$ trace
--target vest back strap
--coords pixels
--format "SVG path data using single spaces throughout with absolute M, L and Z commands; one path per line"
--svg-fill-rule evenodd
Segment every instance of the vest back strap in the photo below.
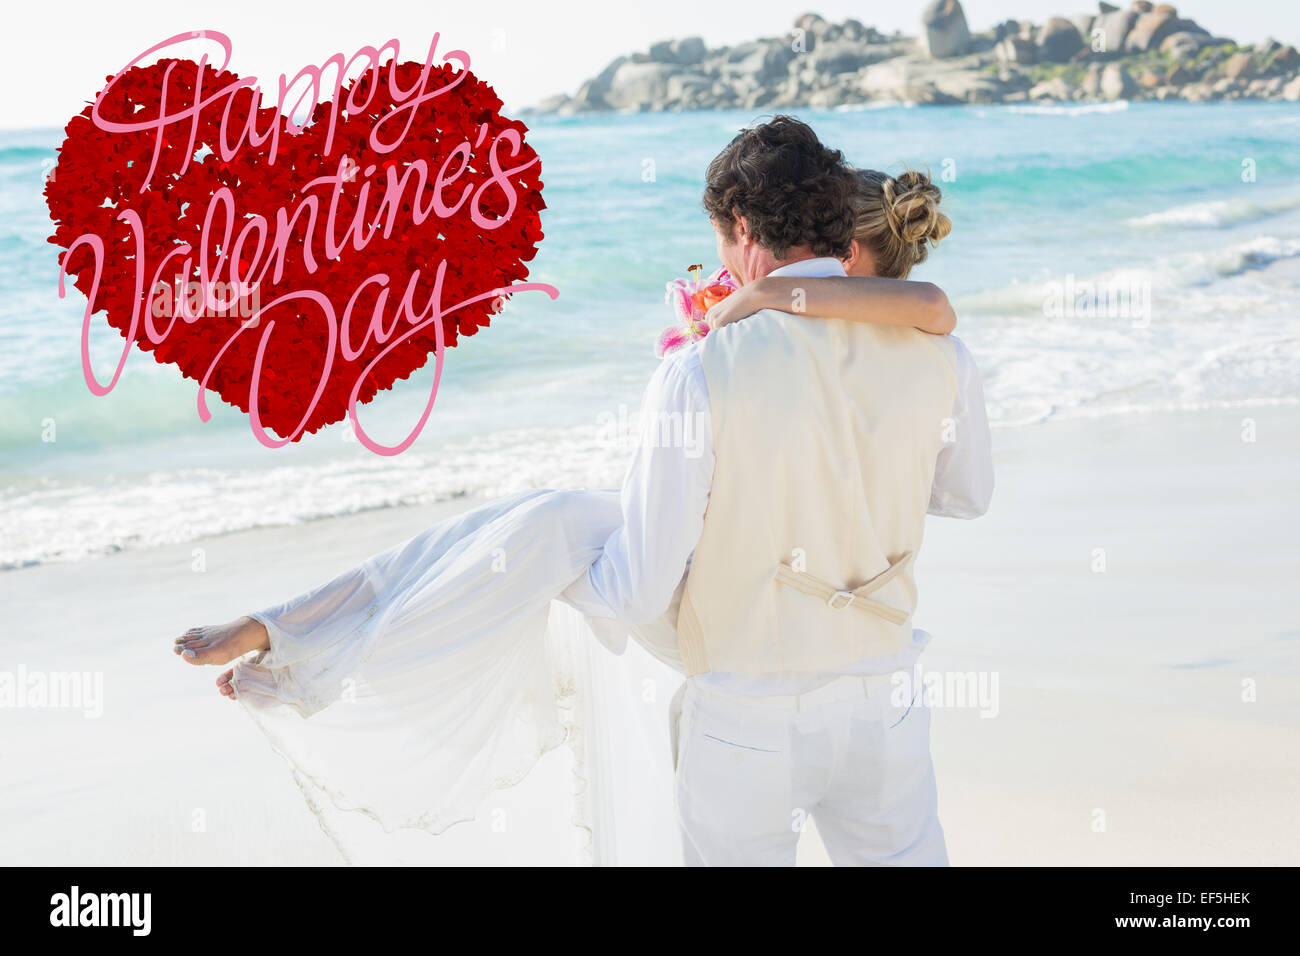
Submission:
M 905 553 L 885 570 L 865 583 L 853 589 L 838 589 L 819 578 L 806 572 L 797 571 L 785 562 L 779 565 L 774 576 L 774 580 L 809 596 L 821 599 L 833 610 L 855 608 L 878 616 L 892 623 L 901 625 L 909 618 L 907 613 L 871 598 L 868 596 L 886 585 L 912 560 L 914 553 L 910 551 Z

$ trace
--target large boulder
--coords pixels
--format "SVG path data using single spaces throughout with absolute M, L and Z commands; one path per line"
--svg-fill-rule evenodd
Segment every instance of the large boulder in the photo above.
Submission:
M 960 56 L 966 52 L 970 44 L 970 33 L 964 13 L 958 0 L 933 0 L 922 13 L 921 48 L 928 56 L 938 59 Z
M 1027 65 L 1037 62 L 1038 49 L 1035 43 L 1030 39 L 1018 35 L 1006 37 L 995 46 L 995 54 L 1000 62 L 1005 65 Z
M 1157 49 L 1164 37 L 1175 31 L 1179 20 L 1169 12 L 1151 12 L 1139 15 L 1125 38 L 1124 50 L 1128 52 L 1144 52 L 1150 49 Z
M 674 62 L 684 65 L 696 65 L 703 61 L 707 54 L 707 48 L 703 38 L 696 36 L 692 36 L 672 41 L 672 53 L 674 57 Z
M 794 28 L 818 37 L 827 31 L 831 24 L 818 14 L 814 13 L 807 13 L 798 17 L 794 23 Z
M 664 40 L 651 44 L 648 53 L 648 58 L 650 62 L 666 63 L 677 63 L 677 58 L 673 41 L 669 40 Z
M 667 96 L 669 78 L 681 69 L 675 64 L 648 62 L 640 63 L 629 61 L 619 66 L 612 77 L 604 98 L 611 107 L 618 109 L 646 109 L 665 100 Z
M 870 42 L 870 32 L 868 28 L 858 20 L 850 18 L 845 20 L 841 27 L 841 37 L 846 40 L 857 42 Z
M 1300 76 L 1297 76 L 1288 82 L 1281 90 L 1281 96 L 1288 101 L 1300 101 Z
M 614 77 L 618 71 L 625 63 L 629 62 L 629 58 L 625 56 L 619 56 L 613 60 L 595 77 L 589 81 L 593 91 L 602 95 L 608 92 Z
M 749 77 L 759 85 L 768 85 L 777 82 L 787 74 L 789 65 L 798 56 L 789 44 L 753 41 L 735 46 L 727 51 L 723 66 L 724 73 Z
M 1289 45 L 1285 45 L 1281 49 L 1274 52 L 1272 61 L 1275 66 L 1285 70 L 1289 70 L 1294 68 L 1300 64 L 1300 53 L 1295 46 Z
M 1169 34 L 1162 40 L 1159 50 L 1161 54 L 1179 62 L 1192 60 L 1209 38 L 1205 35 L 1182 30 Z
M 604 93 L 597 88 L 594 81 L 588 81 L 581 85 L 573 97 L 566 101 L 560 112 L 567 114 L 586 112 L 594 112 L 611 110 L 611 106 L 605 98 Z
M 1248 79 L 1256 75 L 1256 66 L 1250 52 L 1243 52 L 1234 53 L 1224 64 L 1222 70 L 1224 76 L 1231 79 Z
M 609 92 L 613 79 L 619 69 L 631 61 L 625 56 L 619 56 L 612 61 L 595 77 L 585 82 L 578 90 L 572 98 L 566 101 L 562 112 L 568 113 L 610 110 L 612 106 L 606 97 Z
M 1037 52 L 1039 61 L 1061 63 L 1066 62 L 1084 47 L 1084 41 L 1077 28 L 1069 21 L 1055 16 L 1047 21 L 1038 35 Z
M 884 58 L 885 52 L 878 50 L 873 50 L 864 44 L 843 39 L 821 42 L 812 53 L 807 55 L 805 69 L 811 69 L 823 74 L 837 74 L 857 71 L 864 66 Z
M 814 13 L 807 13 L 796 18 L 791 31 L 787 33 L 783 41 L 787 45 L 801 53 L 811 52 L 818 44 L 829 26 L 828 22 L 820 16 Z
M 1137 91 L 1137 87 L 1132 77 L 1122 64 L 1113 62 L 1107 64 L 1101 72 L 1100 81 L 1100 93 L 1103 98 L 1109 100 L 1131 99 Z
M 1091 46 L 1091 33 L 1096 18 L 1090 14 L 1079 14 L 1069 18 L 1070 22 L 1074 25 L 1085 45 Z
M 1123 51 L 1125 39 L 1135 19 L 1135 15 L 1128 11 L 1114 11 L 1102 15 L 1094 25 L 1094 29 L 1099 27 L 1102 31 L 1103 48 L 1098 52 L 1118 54 Z
M 1094 61 L 1090 65 L 1080 88 L 1085 98 L 1098 99 L 1101 95 L 1101 80 L 1102 64 Z

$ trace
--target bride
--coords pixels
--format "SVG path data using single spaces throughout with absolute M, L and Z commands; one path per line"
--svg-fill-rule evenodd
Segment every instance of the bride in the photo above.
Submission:
M 488 793 L 521 781 L 543 754 L 566 740 L 585 739 L 587 775 L 610 776 L 615 762 L 643 775 L 647 801 L 671 804 L 669 747 L 653 745 L 654 734 L 627 732 L 640 719 L 626 702 L 636 691 L 629 674 L 681 675 L 675 635 L 676 603 L 656 621 L 618 623 L 586 618 L 562 605 L 565 589 L 584 574 L 623 519 L 618 491 L 533 491 L 493 501 L 437 524 L 303 595 L 221 625 L 192 628 L 174 642 L 174 652 L 193 665 L 236 663 L 216 680 L 220 694 L 238 700 L 286 761 L 322 827 L 344 848 L 326 819 L 357 810 L 388 831 L 415 827 L 434 834 L 475 817 Z M 940 191 L 924 174 L 911 170 L 898 177 L 859 169 L 854 239 L 844 278 L 762 278 L 744 286 L 709 310 L 708 321 L 715 329 L 765 308 L 794 312 L 798 285 L 802 315 L 909 326 L 937 335 L 952 332 L 956 319 L 945 295 L 933 284 L 906 280 L 910 272 L 952 228 L 939 209 Z M 625 659 L 591 651 L 591 636 L 620 653 L 630 633 L 636 645 Z M 608 815 L 594 812 L 590 824 L 595 844 L 607 839 Z M 585 682 L 604 707 L 575 704 L 575 689 Z M 623 704 L 607 690 L 611 681 L 628 684 Z M 645 753 L 627 751 L 642 738 L 650 743 Z

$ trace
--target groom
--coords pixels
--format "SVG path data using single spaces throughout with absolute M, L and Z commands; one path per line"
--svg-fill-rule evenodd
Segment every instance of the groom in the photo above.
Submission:
M 927 511 L 972 517 L 985 511 L 991 486 L 987 427 L 977 373 L 955 340 L 905 329 L 763 311 L 666 358 L 648 388 L 642 413 L 643 438 L 622 492 L 625 525 L 612 536 L 590 571 L 565 592 L 569 602 L 591 616 L 649 622 L 676 605 L 677 652 L 688 678 L 677 701 L 676 796 L 686 862 L 696 865 L 793 865 L 803 824 L 811 817 L 836 865 L 944 865 L 947 860 L 929 751 L 929 713 L 919 696 L 894 702 L 890 674 L 911 668 L 928 636 L 910 626 L 917 597 L 913 570 Z M 857 183 L 838 152 L 824 147 L 810 127 L 787 116 L 740 133 L 709 165 L 704 203 L 714 226 L 720 260 L 742 285 L 765 275 L 842 277 L 853 234 L 851 202 Z M 701 423 L 690 444 L 657 441 L 656 428 L 666 421 Z

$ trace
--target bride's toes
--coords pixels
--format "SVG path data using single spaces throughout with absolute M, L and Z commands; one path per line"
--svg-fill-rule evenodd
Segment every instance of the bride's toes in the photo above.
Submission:
M 230 699 L 236 699 L 236 694 L 233 682 L 233 669 L 226 671 L 218 677 L 216 682 L 219 693 Z
M 176 652 L 181 655 L 184 659 L 192 663 L 202 663 L 204 655 L 207 650 L 207 642 L 201 639 L 195 638 L 183 644 L 177 645 Z
M 192 664 L 226 664 L 251 651 L 265 649 L 269 646 L 269 639 L 265 627 L 254 618 L 244 617 L 223 625 L 192 628 L 174 642 L 174 652 Z
M 198 664 L 207 663 L 222 663 L 226 661 L 212 660 L 213 641 L 208 628 L 193 628 L 183 636 L 175 641 L 173 647 L 174 652 L 190 663 Z

